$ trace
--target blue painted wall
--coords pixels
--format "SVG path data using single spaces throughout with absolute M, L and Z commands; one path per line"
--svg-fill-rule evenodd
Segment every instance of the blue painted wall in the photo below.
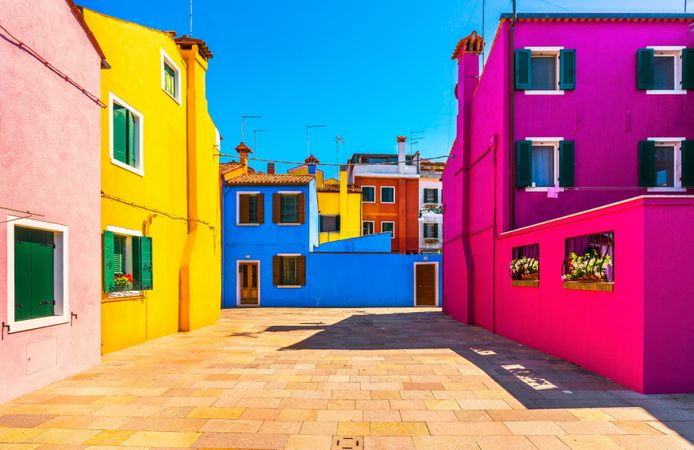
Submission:
M 391 234 L 388 232 L 354 238 L 343 239 L 324 243 L 313 251 L 325 253 L 328 252 L 332 253 L 337 252 L 362 252 L 385 253 L 391 253 Z

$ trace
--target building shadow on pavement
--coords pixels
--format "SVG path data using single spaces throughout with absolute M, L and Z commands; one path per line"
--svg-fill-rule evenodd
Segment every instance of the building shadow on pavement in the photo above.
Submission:
M 447 349 L 459 355 L 481 370 L 478 375 L 486 374 L 528 409 L 609 408 L 641 407 L 659 421 L 691 442 L 694 440 L 694 395 L 686 394 L 662 395 L 645 395 L 635 392 L 574 364 L 514 342 L 479 327 L 462 324 L 439 311 L 421 311 L 381 314 L 371 314 L 356 309 L 350 317 L 334 324 L 303 324 L 267 327 L 266 332 L 316 331 L 311 336 L 281 350 L 285 351 L 306 350 L 373 350 L 404 349 L 410 350 Z

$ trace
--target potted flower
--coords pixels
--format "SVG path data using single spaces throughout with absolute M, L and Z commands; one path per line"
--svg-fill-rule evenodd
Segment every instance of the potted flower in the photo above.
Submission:
M 535 258 L 524 256 L 515 259 L 513 259 L 510 264 L 510 269 L 513 279 L 532 280 L 539 280 L 539 261 Z
M 567 273 L 561 277 L 566 281 L 593 282 L 603 282 L 607 281 L 607 268 L 612 266 L 612 261 L 609 255 L 602 256 L 595 252 L 589 252 L 582 256 L 578 255 L 572 251 L 567 259 L 568 267 Z
M 131 274 L 127 273 L 115 273 L 114 276 L 114 285 L 117 291 L 126 291 L 132 289 L 133 285 L 133 278 Z

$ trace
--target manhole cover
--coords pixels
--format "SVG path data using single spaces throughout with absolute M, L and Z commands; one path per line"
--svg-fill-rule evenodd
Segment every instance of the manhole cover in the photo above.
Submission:
M 363 449 L 363 437 L 335 437 L 333 443 L 332 450 L 342 450 Z

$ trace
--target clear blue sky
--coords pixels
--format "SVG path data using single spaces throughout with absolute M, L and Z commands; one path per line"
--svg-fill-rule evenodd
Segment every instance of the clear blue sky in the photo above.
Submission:
M 241 1 L 194 0 L 194 36 L 205 40 L 214 54 L 208 73 L 208 96 L 210 112 L 224 138 L 222 150 L 231 154 L 240 139 L 240 115 L 263 115 L 262 119 L 246 121 L 246 143 L 252 147 L 252 129 L 270 129 L 258 135 L 257 157 L 296 161 L 306 158 L 305 124 L 325 124 L 326 128 L 312 130 L 311 151 L 323 162 L 335 163 L 335 135 L 343 135 L 345 143 L 340 149 L 340 163 L 354 152 L 395 152 L 395 136 L 420 129 L 423 139 L 414 146 L 428 157 L 447 155 L 455 133 L 454 68 L 450 55 L 457 41 L 474 29 L 482 33 L 482 0 L 263 0 Z M 78 0 L 79 4 L 107 14 L 155 28 L 189 34 L 189 0 Z M 518 0 L 518 12 L 683 12 L 684 0 Z M 500 12 L 510 12 L 512 0 L 486 0 L 485 35 L 491 43 Z M 694 8 L 694 0 L 690 0 L 690 13 Z

